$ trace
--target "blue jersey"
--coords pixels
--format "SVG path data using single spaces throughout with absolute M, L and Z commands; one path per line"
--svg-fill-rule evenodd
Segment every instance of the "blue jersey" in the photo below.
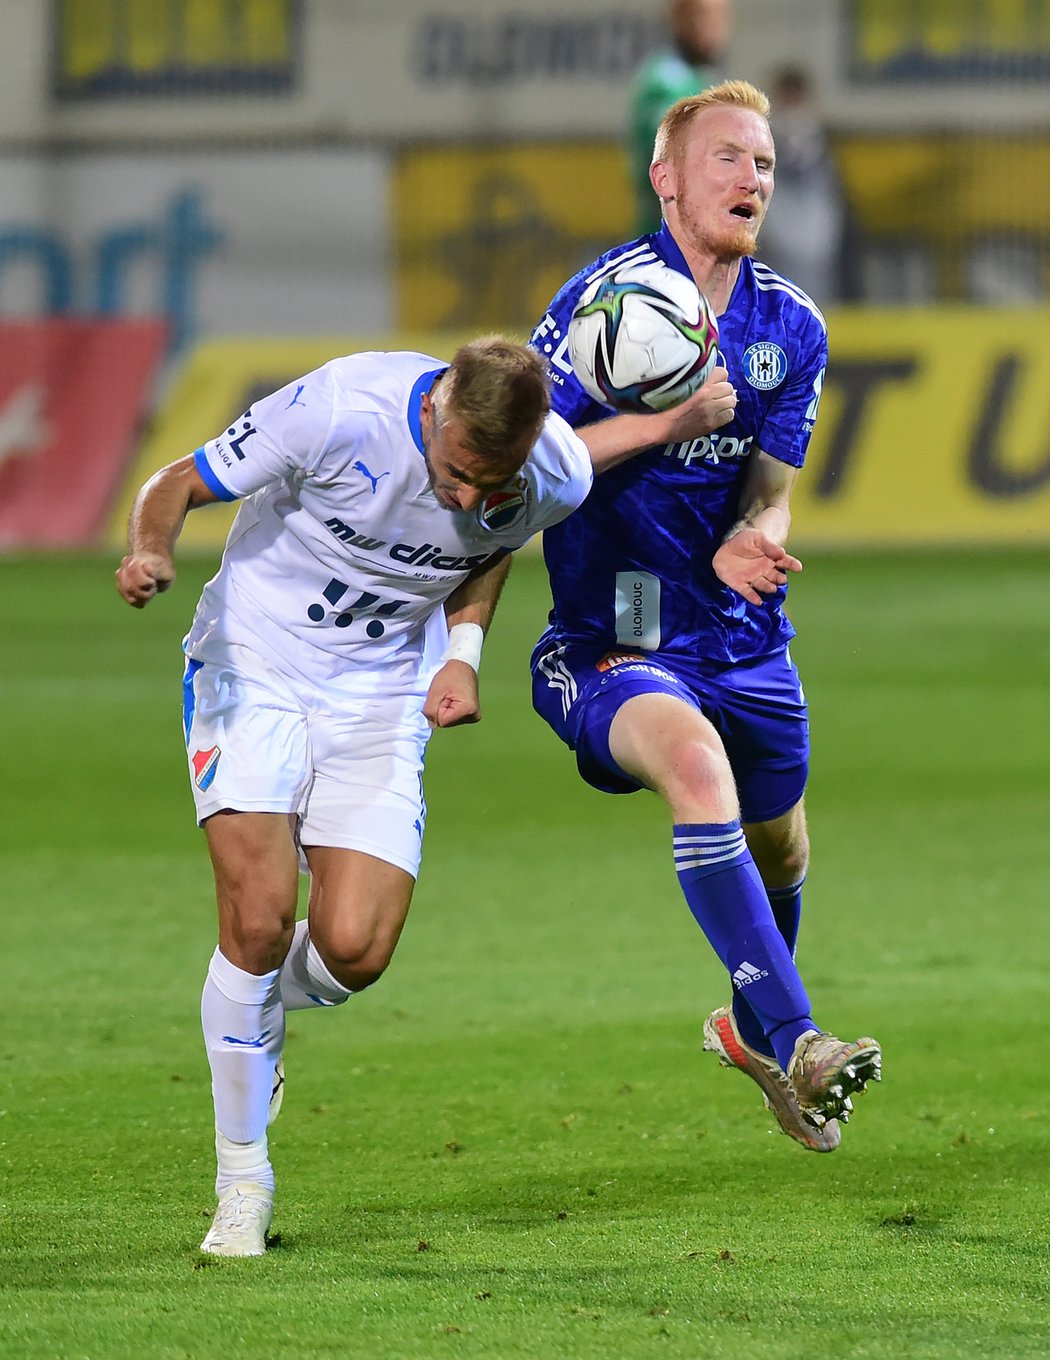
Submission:
M 759 450 L 794 467 L 802 467 L 816 416 L 827 355 L 826 323 L 814 304 L 799 288 L 763 264 L 744 258 L 728 307 L 720 318 L 719 359 L 739 397 L 734 420 L 709 436 L 647 450 L 597 477 L 588 498 L 568 519 L 544 532 L 544 551 L 553 594 L 552 629 L 558 641 L 667 652 L 722 665 L 739 663 L 784 647 L 795 632 L 783 610 L 786 587 L 754 606 L 719 581 L 710 561 L 736 519 L 750 453 Z M 579 296 L 593 279 L 628 263 L 662 262 L 690 278 L 690 270 L 667 227 L 607 252 L 562 287 L 530 341 L 548 361 L 554 409 L 576 428 L 615 413 L 589 397 L 573 373 L 565 341 L 568 323 Z

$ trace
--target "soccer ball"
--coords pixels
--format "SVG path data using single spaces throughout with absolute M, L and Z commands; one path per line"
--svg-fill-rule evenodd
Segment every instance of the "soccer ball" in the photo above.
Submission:
M 596 401 L 627 411 L 660 411 L 683 401 L 706 381 L 717 361 L 718 324 L 710 305 L 691 279 L 660 263 L 627 264 L 590 284 L 580 298 L 567 328 L 568 351 L 577 379 Z

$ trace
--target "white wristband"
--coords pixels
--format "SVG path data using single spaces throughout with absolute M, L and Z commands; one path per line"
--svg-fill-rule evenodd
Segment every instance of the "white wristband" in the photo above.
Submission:
M 442 657 L 442 662 L 453 660 L 462 661 L 471 666 L 475 673 L 479 671 L 484 631 L 481 626 L 475 623 L 459 623 L 450 628 L 448 645 Z

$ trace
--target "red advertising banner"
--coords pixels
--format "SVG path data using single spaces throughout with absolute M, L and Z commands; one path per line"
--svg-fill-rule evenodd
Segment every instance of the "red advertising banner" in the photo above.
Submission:
M 151 384 L 165 348 L 166 330 L 161 320 L 55 320 L 0 324 L 0 549 L 91 546 L 102 539 L 107 515 L 134 452 L 135 439 L 152 395 Z

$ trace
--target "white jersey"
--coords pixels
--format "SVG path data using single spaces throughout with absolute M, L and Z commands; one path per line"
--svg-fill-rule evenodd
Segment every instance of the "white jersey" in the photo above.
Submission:
M 197 660 L 217 660 L 228 642 L 248 646 L 273 666 L 356 693 L 424 692 L 447 642 L 443 602 L 473 570 L 567 516 L 585 497 L 593 480 L 588 450 L 566 421 L 552 412 L 518 477 L 470 511 L 442 507 L 430 486 L 420 422 L 421 399 L 447 365 L 422 353 L 362 353 L 339 358 L 257 402 L 221 436 L 196 451 L 196 466 L 210 489 L 224 501 L 245 497 L 232 526 L 218 573 L 204 588 L 184 649 Z

